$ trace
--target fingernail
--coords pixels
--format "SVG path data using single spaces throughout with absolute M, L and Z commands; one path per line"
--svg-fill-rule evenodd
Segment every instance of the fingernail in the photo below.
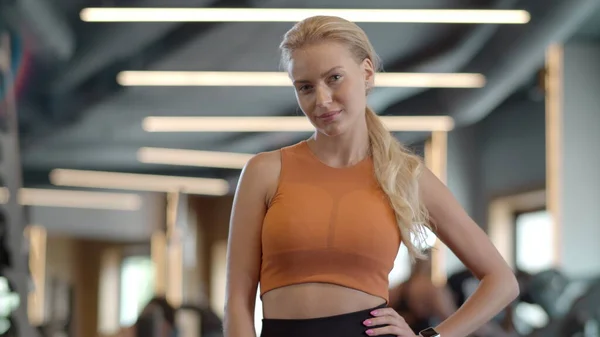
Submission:
M 373 330 L 368 330 L 367 329 L 366 334 L 371 335 L 373 334 Z
M 371 312 L 372 315 L 376 315 L 378 312 L 379 311 L 375 310 Z
M 371 325 L 371 321 L 369 320 L 365 320 L 363 323 L 364 325 L 369 326 Z

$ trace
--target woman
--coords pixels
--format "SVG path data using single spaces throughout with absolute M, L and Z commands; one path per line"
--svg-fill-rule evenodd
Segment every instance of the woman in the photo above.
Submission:
M 416 336 L 401 317 L 389 307 L 388 278 L 400 244 L 404 244 L 414 259 L 422 255 L 410 236 L 423 237 L 423 226 L 429 226 L 482 281 L 478 290 L 464 306 L 438 326 L 420 333 L 425 336 L 463 337 L 475 330 L 500 311 L 517 296 L 518 288 L 512 272 L 483 232 L 468 216 L 444 185 L 423 165 L 421 160 L 398 143 L 367 104 L 367 94 L 372 89 L 379 64 L 378 59 L 366 35 L 357 25 L 337 17 L 318 16 L 309 18 L 295 25 L 285 36 L 281 44 L 282 62 L 292 81 L 299 106 L 315 128 L 315 132 L 310 139 L 280 150 L 258 154 L 248 162 L 240 177 L 231 216 L 227 270 L 225 337 L 255 337 L 253 320 L 257 287 L 259 283 L 264 317 L 261 337 L 293 337 Z

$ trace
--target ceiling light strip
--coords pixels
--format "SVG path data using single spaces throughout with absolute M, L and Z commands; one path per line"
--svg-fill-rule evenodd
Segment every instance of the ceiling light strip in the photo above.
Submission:
M 190 166 L 221 168 L 239 169 L 243 168 L 248 161 L 255 155 L 252 154 L 210 151 L 205 151 L 178 149 L 158 148 L 145 147 L 139 149 L 137 155 L 139 161 L 143 163 Z
M 179 192 L 191 194 L 210 195 L 226 195 L 229 191 L 229 183 L 223 179 L 202 178 L 140 174 L 115 172 L 93 171 L 62 169 L 55 169 L 50 174 L 50 180 L 53 185 L 64 186 L 113 189 L 161 192 Z
M 142 205 L 142 200 L 140 196 L 135 194 L 117 193 L 111 193 L 91 191 L 62 190 L 54 189 L 25 188 L 20 188 L 18 196 L 18 203 L 24 206 L 36 206 L 55 207 L 74 208 L 131 211 L 139 210 Z M 0 195 L 7 196 L 0 198 L 0 204 L 4 204 L 8 202 L 8 190 L 5 188 L 0 188 Z
M 305 116 L 252 117 L 194 117 L 152 116 L 144 119 L 142 125 L 143 129 L 148 132 L 312 132 L 315 128 Z M 443 131 L 451 131 L 454 127 L 454 120 L 448 116 L 380 116 L 381 120 L 391 132 L 405 131 L 420 132 Z
M 117 82 L 123 86 L 266 86 L 287 87 L 292 85 L 289 75 L 284 72 L 216 72 L 194 71 L 122 71 L 117 76 Z M 375 78 L 375 84 L 379 87 L 415 87 L 438 88 L 480 88 L 484 86 L 486 81 L 482 74 L 470 73 L 378 73 Z
M 523 10 L 488 10 L 466 9 L 293 9 L 271 8 L 116 8 L 100 7 L 102 8 L 85 8 L 80 13 L 81 20 L 88 22 L 297 22 L 311 16 L 320 15 L 338 16 L 354 22 L 391 23 L 435 23 L 458 24 L 527 24 L 530 20 L 530 14 Z

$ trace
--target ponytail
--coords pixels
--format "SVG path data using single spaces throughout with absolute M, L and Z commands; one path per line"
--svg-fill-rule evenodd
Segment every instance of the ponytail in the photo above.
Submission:
M 412 153 L 393 137 L 381 120 L 371 108 L 366 107 L 366 120 L 371 150 L 375 171 L 375 176 L 381 188 L 388 197 L 390 204 L 394 211 L 401 235 L 402 242 L 407 248 L 412 260 L 425 258 L 425 256 L 415 243 L 423 243 L 426 235 L 425 229 L 429 226 L 427 210 L 420 200 L 418 180 L 423 168 L 423 163 L 420 157 Z

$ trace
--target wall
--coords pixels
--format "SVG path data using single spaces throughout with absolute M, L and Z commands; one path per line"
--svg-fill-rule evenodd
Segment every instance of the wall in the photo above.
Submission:
M 47 273 L 46 278 L 56 278 L 62 281 L 71 282 L 75 279 L 74 272 L 74 265 L 76 245 L 76 240 L 68 237 L 48 235 L 47 240 L 46 264 Z
M 479 130 L 479 136 L 481 159 L 481 189 L 486 199 L 542 187 L 545 185 L 546 172 L 545 159 L 545 106 L 542 100 L 537 102 L 531 100 L 517 99 L 501 106 L 497 111 L 482 121 Z
M 477 141 L 477 128 L 471 126 L 453 130 L 448 136 L 447 177 L 447 186 L 453 193 L 456 198 L 470 215 L 478 220 L 480 218 L 477 212 L 476 197 L 481 179 L 481 172 L 478 168 L 480 159 L 479 149 L 479 145 Z
M 454 130 L 448 136 L 448 187 L 472 218 L 483 228 L 487 228 L 487 212 L 490 201 L 496 197 L 543 188 L 545 184 L 545 107 L 543 101 L 532 101 L 519 92 L 480 122 L 471 126 Z M 447 250 L 446 272 L 451 273 L 463 268 L 462 264 L 451 252 Z
M 597 170 L 600 165 L 600 61 L 600 44 L 566 44 L 564 51 L 564 77 L 563 86 L 564 100 L 562 116 L 563 121 L 561 185 L 562 218 L 561 222 L 562 254 L 562 267 L 570 276 L 585 278 L 600 273 L 600 260 L 591 258 L 600 255 L 600 183 Z
M 193 208 L 197 218 L 197 230 L 198 234 L 197 238 L 198 270 L 200 282 L 197 286 L 200 292 L 204 293 L 210 304 L 213 310 L 219 314 L 223 311 L 225 279 L 225 257 L 231 209 L 233 201 L 233 196 L 215 197 L 203 197 L 197 196 L 190 199 L 190 208 Z M 197 291 L 191 290 L 192 293 Z
M 496 197 L 539 188 L 545 186 L 545 112 L 543 102 L 529 100 L 519 95 L 505 103 L 487 117 L 475 125 L 454 130 L 449 134 L 448 147 L 448 186 L 467 211 L 482 227 L 486 228 L 487 218 L 486 209 L 490 200 Z

